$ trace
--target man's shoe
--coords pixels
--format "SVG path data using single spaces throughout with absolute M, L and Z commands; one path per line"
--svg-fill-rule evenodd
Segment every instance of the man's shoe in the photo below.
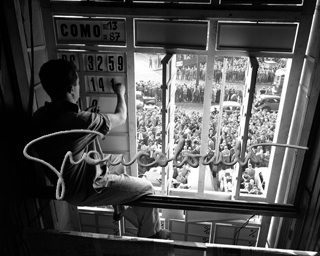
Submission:
M 167 240 L 171 238 L 171 231 L 166 229 L 160 229 L 158 232 L 153 235 L 153 236 L 147 238 L 158 239 L 163 239 Z

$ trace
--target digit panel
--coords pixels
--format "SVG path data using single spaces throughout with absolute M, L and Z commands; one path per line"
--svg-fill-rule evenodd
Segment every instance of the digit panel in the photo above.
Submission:
M 118 53 L 112 52 L 114 53 L 97 53 L 99 54 L 89 53 L 81 54 L 81 58 L 83 65 L 82 64 L 83 70 L 81 71 L 90 72 L 110 72 L 125 73 L 126 71 L 126 57 L 125 53 Z
M 84 54 L 82 55 L 83 57 L 83 63 L 84 71 L 96 71 L 96 55 L 94 54 Z
M 120 53 L 116 55 L 117 67 L 117 72 L 126 72 L 126 58 L 124 53 Z
M 108 87 L 112 88 L 114 84 L 115 86 L 117 83 L 121 83 L 125 85 L 127 90 L 126 81 L 126 77 L 124 76 L 119 76 L 116 75 L 112 76 L 107 76 L 106 82 Z
M 96 54 L 96 64 L 97 70 L 98 72 L 105 71 L 105 72 L 109 70 L 107 70 L 106 59 L 106 54 Z
M 109 72 L 126 72 L 125 65 L 126 61 L 125 60 L 125 55 L 123 54 L 116 54 L 112 53 L 114 54 L 107 54 L 107 68 Z
M 115 20 L 111 20 L 103 21 L 102 24 L 102 28 L 103 40 L 107 41 L 108 42 L 114 42 L 123 43 L 126 41 L 125 34 L 125 21 L 123 20 L 117 20 L 113 19 Z
M 110 78 L 109 81 L 107 76 L 97 76 L 96 79 L 97 86 L 98 88 L 98 92 L 101 93 L 114 93 L 113 89 L 110 83 Z
M 93 75 L 84 75 L 85 91 L 85 92 L 90 93 L 101 93 L 112 94 L 114 93 L 113 88 L 114 85 L 118 83 L 122 83 L 122 84 L 126 85 L 126 77 L 122 76 L 113 76 L 97 75 L 99 76 Z
M 84 76 L 85 86 L 86 93 L 87 92 L 98 92 L 97 83 L 97 81 L 96 76 Z

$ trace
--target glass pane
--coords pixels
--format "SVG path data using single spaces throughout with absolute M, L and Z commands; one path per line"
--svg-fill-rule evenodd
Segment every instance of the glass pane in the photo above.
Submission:
M 210 167 L 212 172 L 214 185 L 214 191 L 221 192 L 230 195 L 228 198 L 230 199 L 236 187 L 236 180 L 238 164 L 230 165 L 234 161 L 235 153 L 235 146 L 240 134 L 240 113 L 243 101 L 243 93 L 245 77 L 245 73 L 247 62 L 247 58 L 220 57 L 216 57 L 214 65 L 214 80 L 212 88 L 212 97 L 209 133 L 209 151 L 211 156 L 217 156 L 221 155 L 221 158 L 225 164 L 211 164 Z
M 162 75 L 161 60 L 164 56 L 164 54 L 148 54 L 136 53 L 135 56 L 136 104 L 137 132 L 137 139 L 138 151 L 144 151 L 149 154 L 140 158 L 144 164 L 148 164 L 154 162 L 153 153 L 156 150 L 161 152 L 162 142 L 162 121 L 161 110 L 162 90 L 161 92 Z M 155 187 L 160 187 L 161 173 L 161 168 L 156 166 L 150 167 L 145 167 L 138 164 L 138 175 L 146 175 Z
M 250 120 L 249 125 L 247 147 L 261 143 L 274 143 L 274 135 L 277 128 L 276 125 L 282 90 L 286 73 L 286 67 L 287 59 L 279 58 L 258 58 L 259 66 Z M 249 161 L 247 165 L 242 168 L 242 178 L 240 186 L 240 195 L 248 194 L 251 195 L 259 195 L 266 196 L 267 191 L 266 190 L 270 175 L 270 162 L 271 146 L 252 146 L 253 151 L 257 157 L 258 162 Z
M 215 198 L 230 200 L 235 193 L 244 196 L 265 196 L 270 173 L 269 164 L 271 152 L 271 146 L 257 146 L 252 148 L 259 160 L 258 164 L 250 160 L 244 167 L 240 167 L 238 163 L 231 164 L 235 159 L 236 142 L 240 140 L 242 126 L 244 102 L 246 79 L 246 69 L 250 59 L 246 57 L 216 57 L 214 65 L 214 80 L 212 86 L 211 108 L 210 115 L 203 115 L 203 110 L 206 67 L 206 56 L 185 55 L 177 55 L 176 69 L 175 100 L 174 138 L 172 142 L 175 149 L 180 139 L 184 138 L 185 144 L 177 161 L 182 161 L 187 154 L 199 154 L 201 146 L 201 135 L 203 118 L 209 118 L 208 153 L 208 160 L 219 153 L 226 164 L 210 164 L 204 168 L 205 173 L 203 182 L 205 192 Z M 136 53 L 135 57 L 136 71 L 137 130 L 138 150 L 144 150 L 150 154 L 144 158 L 145 163 L 150 163 L 154 161 L 153 154 L 155 150 L 161 151 L 162 143 L 162 123 L 161 110 L 162 106 L 161 75 L 161 65 L 159 68 L 159 62 L 164 55 L 158 54 L 146 54 Z M 286 59 L 266 58 L 258 58 L 259 65 L 252 107 L 252 113 L 249 121 L 247 147 L 260 143 L 273 143 L 277 117 L 285 75 Z M 194 167 L 187 164 L 181 167 L 173 167 L 173 174 L 170 195 L 188 196 L 197 197 L 199 180 L 199 167 Z M 144 167 L 139 166 L 139 174 L 144 174 L 156 188 L 161 186 L 161 172 L 162 168 L 158 166 Z M 240 191 L 236 192 L 238 175 L 240 171 Z M 225 58 L 225 75 L 223 75 L 224 67 L 223 66 Z
M 205 82 L 206 68 L 206 56 L 185 54 L 177 55 L 177 73 L 175 99 L 176 107 L 175 116 L 174 147 L 176 147 L 180 139 L 185 139 L 185 144 L 181 153 L 179 156 L 179 161 L 182 161 L 187 154 L 191 154 L 195 155 L 200 154 L 201 140 L 201 131 L 202 125 Z M 193 167 L 187 164 L 186 163 L 183 167 L 179 168 L 174 167 L 173 180 L 171 191 L 175 190 L 187 190 L 197 193 L 198 191 L 199 173 L 199 167 Z
M 246 76 L 246 70 L 249 60 L 247 57 L 216 57 L 214 65 L 214 81 L 213 86 L 209 133 L 209 148 L 210 156 L 216 156 L 221 155 L 222 160 L 227 164 L 220 163 L 219 165 L 211 164 L 210 165 L 214 187 L 213 191 L 222 192 L 226 194 L 239 194 L 236 190 L 237 186 L 236 182 L 239 171 L 240 173 L 240 196 L 252 195 L 265 197 L 270 174 L 269 162 L 271 151 L 271 146 L 259 146 L 253 147 L 253 151 L 257 156 L 259 163 L 249 161 L 245 166 L 240 168 L 239 164 L 229 165 L 235 158 L 236 142 L 241 140 L 240 136 L 244 130 L 244 121 L 245 116 L 242 116 L 245 111 L 243 104 L 245 99 L 249 97 L 248 88 L 244 88 L 251 85 L 246 79 L 252 79 Z M 258 58 L 259 65 L 253 101 L 251 117 L 249 121 L 247 147 L 260 143 L 270 143 L 274 142 L 274 133 L 276 129 L 277 114 L 281 98 L 282 89 L 286 72 L 286 59 L 266 58 Z M 223 74 L 224 69 L 222 64 L 226 63 L 225 72 L 225 78 Z M 245 156 L 249 153 L 246 149 Z M 240 161 L 245 161 L 244 156 Z M 205 190 L 210 193 L 210 188 Z
M 206 66 L 206 57 L 193 55 L 184 54 L 182 55 L 177 55 L 176 68 L 176 82 L 173 90 L 175 90 L 175 110 L 174 114 L 175 118 L 174 139 L 172 142 L 175 148 L 180 139 L 184 138 L 186 142 L 180 157 L 184 157 L 185 153 L 199 154 L 200 150 L 202 117 L 202 113 L 204 97 L 204 89 Z M 149 152 L 149 157 L 145 157 L 145 162 L 149 163 L 153 161 L 152 155 L 155 149 L 161 151 L 162 141 L 162 124 L 161 111 L 162 105 L 161 74 L 162 70 L 161 63 L 161 59 L 165 56 L 162 54 L 149 54 L 135 53 L 135 65 L 137 117 L 137 126 L 138 150 L 143 150 Z M 198 183 L 198 176 L 199 168 L 193 168 L 189 165 L 185 165 L 180 168 L 173 167 L 173 172 L 171 189 L 187 189 L 197 191 Z M 156 187 L 161 185 L 161 167 L 153 166 L 148 168 L 139 166 L 139 174 L 144 174 L 152 183 Z M 148 96 L 152 102 L 146 102 Z M 189 175 L 194 176 L 194 178 L 189 178 Z

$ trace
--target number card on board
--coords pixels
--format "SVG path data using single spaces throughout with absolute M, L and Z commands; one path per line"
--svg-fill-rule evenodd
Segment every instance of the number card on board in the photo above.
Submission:
M 86 92 L 98 92 L 98 89 L 96 76 L 85 76 Z
M 125 59 L 124 54 L 107 54 L 107 59 L 108 71 L 111 72 L 125 72 Z
M 122 83 L 122 84 L 126 85 L 125 81 L 125 77 L 115 76 L 108 76 L 107 79 L 107 86 L 109 86 L 111 88 L 118 83 Z
M 112 87 L 118 83 L 126 84 L 125 83 L 125 77 L 119 76 L 97 76 L 87 75 L 89 76 L 84 76 L 85 80 L 85 84 L 86 92 L 97 93 L 108 93 L 113 94 L 114 92 Z
M 98 113 L 100 112 L 99 103 L 99 97 L 90 97 L 90 100 L 89 111 L 93 112 Z
M 116 66 L 116 55 L 114 54 L 107 54 L 107 63 L 108 71 L 111 72 L 115 72 L 117 71 Z
M 84 64 L 83 67 L 84 67 L 84 71 L 95 72 L 93 71 L 104 72 L 117 72 L 122 73 L 126 72 L 126 68 L 125 55 L 124 53 L 113 53 L 99 54 L 95 54 L 89 53 L 91 54 L 82 54 L 82 60 Z
M 113 92 L 112 88 L 108 87 L 107 84 L 107 77 L 103 76 L 99 76 L 98 78 L 97 76 L 97 84 L 99 93 L 113 93 Z
M 125 59 L 124 54 L 117 54 L 117 72 L 125 72 Z
M 108 71 L 107 68 L 106 63 L 105 59 L 106 61 L 106 54 L 96 54 L 96 60 L 97 70 L 98 72 L 103 71 Z
M 85 69 L 88 71 L 96 71 L 96 59 L 95 54 L 85 54 L 85 62 L 84 60 L 85 65 Z
M 58 58 L 60 59 L 69 60 L 67 61 L 72 61 L 75 65 L 76 66 L 78 71 L 80 70 L 79 60 L 79 56 L 78 53 L 58 53 Z

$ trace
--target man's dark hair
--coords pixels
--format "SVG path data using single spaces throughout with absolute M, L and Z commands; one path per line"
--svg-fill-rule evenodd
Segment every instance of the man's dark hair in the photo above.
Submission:
M 67 92 L 70 92 L 71 88 L 76 84 L 77 74 L 76 67 L 73 62 L 61 59 L 51 60 L 42 65 L 40 70 L 39 75 L 42 85 L 44 89 L 51 98 L 58 98 L 62 96 Z

